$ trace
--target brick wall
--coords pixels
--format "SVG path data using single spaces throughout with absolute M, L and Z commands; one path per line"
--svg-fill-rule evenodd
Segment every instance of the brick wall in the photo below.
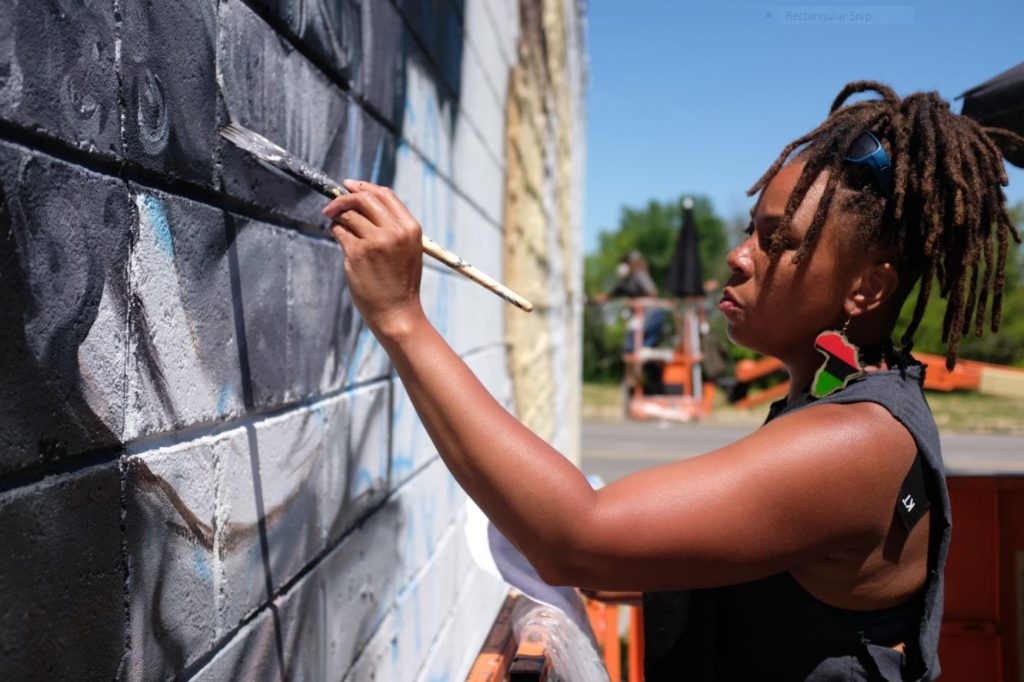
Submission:
M 259 165 L 219 138 L 217 128 L 233 119 L 266 135 L 336 177 L 359 177 L 394 186 L 430 235 L 486 271 L 502 277 L 510 266 L 507 206 L 519 186 L 508 174 L 510 74 L 522 66 L 525 39 L 561 46 L 554 69 L 563 81 L 536 87 L 580 109 L 583 79 L 580 7 L 563 0 L 352 0 L 0 0 L 0 548 L 0 677 L 7 679 L 456 679 L 465 674 L 506 589 L 472 565 L 462 530 L 465 496 L 442 465 L 381 349 L 364 328 L 347 292 L 341 254 L 318 220 L 324 199 Z M 428 261 L 422 291 L 428 315 L 499 400 L 522 413 L 535 409 L 515 370 L 516 329 L 499 299 Z M 537 154 L 557 141 L 577 168 L 540 178 L 541 188 L 561 198 L 547 228 L 559 250 L 539 318 L 557 338 L 573 338 L 578 328 L 576 278 L 579 222 L 578 197 L 582 122 L 551 111 L 554 136 L 536 140 Z M 572 416 L 579 371 L 561 371 L 541 400 Z M 576 428 L 570 419 L 545 436 L 572 451 Z M 545 346 L 559 362 L 579 363 L 575 343 Z M 527 20 L 539 11 L 550 19 L 541 25 Z

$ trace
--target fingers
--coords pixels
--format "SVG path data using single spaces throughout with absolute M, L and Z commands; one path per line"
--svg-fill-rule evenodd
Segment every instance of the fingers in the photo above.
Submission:
M 351 191 L 355 193 L 368 192 L 376 196 L 380 201 L 390 212 L 400 226 L 408 228 L 414 225 L 418 227 L 418 223 L 401 200 L 391 188 L 372 184 L 364 181 L 346 180 L 343 184 Z
M 420 226 L 418 222 L 394 191 L 390 188 L 363 181 L 353 180 L 346 180 L 342 183 L 353 195 L 368 194 L 374 197 L 388 212 L 392 220 L 393 226 L 403 230 L 415 232 L 418 238 L 420 231 Z
M 331 223 L 331 233 L 343 250 L 346 255 L 352 254 L 357 247 L 359 238 L 342 225 L 338 223 Z
M 336 220 L 338 215 L 346 211 L 357 211 L 363 214 L 373 224 L 380 227 L 388 227 L 394 220 L 389 211 L 374 192 L 359 192 L 341 196 L 331 201 L 322 211 L 324 215 L 332 220 Z
M 366 239 L 372 237 L 377 226 L 364 215 L 356 210 L 350 209 L 340 213 L 334 217 L 334 225 L 340 225 L 360 239 Z

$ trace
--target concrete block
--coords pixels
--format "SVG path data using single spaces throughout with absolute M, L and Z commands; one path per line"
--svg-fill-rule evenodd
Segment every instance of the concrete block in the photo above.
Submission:
M 465 504 L 466 496 L 439 458 L 435 458 L 400 488 L 396 494 L 401 506 L 405 533 L 400 566 L 401 585 L 409 582 L 417 571 L 435 552 L 439 542 L 446 529 L 458 515 Z
M 398 149 L 393 189 L 407 207 L 412 215 L 420 222 L 426 235 L 446 248 L 455 248 L 455 225 L 453 192 L 449 180 L 437 168 L 404 143 Z M 436 265 L 435 261 L 427 260 L 429 264 Z
M 260 408 L 310 398 L 346 385 L 386 376 L 391 369 L 386 355 L 363 327 L 346 288 L 342 253 L 335 242 L 227 214 L 201 204 L 140 187 L 134 187 L 134 201 L 139 218 L 130 271 L 133 294 L 130 327 L 133 331 L 129 372 L 129 406 L 125 439 L 239 415 L 247 408 Z
M 222 441 L 217 506 L 218 526 L 224 528 L 225 552 L 223 558 L 225 579 L 223 616 L 225 624 L 236 623 L 269 598 L 268 594 L 287 582 L 322 547 L 317 494 L 323 473 L 323 442 L 321 437 L 324 426 L 315 411 L 304 408 L 233 431 L 230 437 Z
M 123 426 L 125 327 L 128 286 L 125 273 L 134 218 L 126 186 L 118 180 L 92 173 L 8 143 L 0 143 L 0 367 L 0 403 L 6 406 L 0 413 L 0 475 L 62 459 L 88 450 L 117 445 Z
M 401 125 L 405 99 L 405 82 L 404 70 L 405 56 L 410 49 L 409 40 L 402 19 L 392 2 L 382 2 L 374 0 L 365 0 L 362 4 L 362 29 L 361 76 L 354 90 L 360 93 L 367 103 L 393 125 Z
M 427 64 L 416 58 L 411 58 L 406 61 L 405 78 L 405 105 L 401 129 L 403 138 L 427 160 L 432 167 L 432 171 L 450 178 L 452 162 L 451 150 L 454 121 L 458 113 L 458 103 L 445 96 L 445 92 L 439 88 L 433 73 Z M 399 164 L 404 160 L 400 155 Z
M 451 609 L 458 591 L 455 574 L 456 546 L 456 527 L 450 524 L 447 531 L 440 539 L 436 552 L 418 572 L 412 581 L 401 589 L 392 608 L 346 675 L 345 680 L 413 680 L 422 666 L 437 632 Z
M 221 119 L 235 121 L 265 136 L 339 181 L 347 164 L 345 157 L 348 97 L 300 53 L 291 49 L 272 29 L 240 0 L 227 0 L 219 5 L 217 77 L 225 109 Z M 323 197 L 295 181 L 269 169 L 223 139 L 218 144 L 222 187 L 230 194 L 266 210 L 272 210 L 312 224 L 323 222 L 319 211 L 325 202 Z
M 133 572 L 131 595 L 133 649 L 130 669 L 135 677 L 148 678 L 180 674 L 216 641 L 267 601 L 268 591 L 277 592 L 387 492 L 387 383 L 381 383 L 210 436 L 133 454 L 128 464 L 127 525 Z
M 129 457 L 125 467 L 125 520 L 130 571 L 129 593 L 130 641 L 125 678 L 139 680 L 164 679 L 181 676 L 189 666 L 209 650 L 230 624 L 222 623 L 218 613 L 223 604 L 224 572 L 217 553 L 224 552 L 223 527 L 218 525 L 215 513 L 217 478 L 214 439 L 206 438 L 180 445 Z
M 275 25 L 286 31 L 327 66 L 347 81 L 352 81 L 359 77 L 359 59 L 361 52 L 361 4 L 359 0 L 339 0 L 335 2 L 309 2 L 305 0 L 253 0 L 255 4 L 275 18 Z
M 473 38 L 479 34 L 475 27 L 479 24 L 477 18 L 471 15 L 482 9 L 486 15 L 485 19 L 490 23 L 492 30 L 492 39 L 496 41 L 503 59 L 507 64 L 512 65 L 517 59 L 517 48 L 520 30 L 520 6 L 518 0 L 467 0 L 464 23 L 467 31 Z
M 257 406 L 278 405 L 293 397 L 292 380 L 287 363 L 288 331 L 288 287 L 289 241 L 295 238 L 295 233 L 262 223 L 228 216 L 228 238 L 235 237 L 229 258 L 235 258 L 231 275 L 235 287 L 232 294 L 236 329 L 241 332 L 236 341 L 241 347 L 243 333 L 245 348 L 238 353 L 244 385 L 251 386 L 251 404 Z M 243 324 L 239 325 L 238 316 L 242 318 Z
M 241 414 L 245 409 L 245 382 L 263 378 L 262 367 L 277 368 L 284 353 L 284 335 L 270 337 L 277 345 L 268 349 L 250 341 L 248 358 L 241 357 L 238 329 L 271 334 L 278 329 L 277 320 L 285 315 L 284 285 L 286 262 L 281 253 L 287 234 L 257 224 L 240 231 L 231 245 L 223 212 L 208 206 L 134 185 L 132 197 L 139 220 L 130 258 L 129 278 L 132 294 L 128 323 L 130 334 L 127 413 L 124 436 L 126 440 Z M 261 247 L 258 275 L 250 259 L 231 253 L 246 253 L 253 247 Z M 280 300 L 268 301 L 257 294 L 264 289 L 280 294 Z M 267 401 L 264 393 L 258 393 L 252 405 Z M 237 283 L 243 280 L 250 286 L 243 288 Z
M 158 0 L 122 0 L 120 4 L 121 24 L 121 79 L 123 86 L 125 156 L 141 165 L 166 175 L 213 187 L 213 153 L 217 142 L 217 84 L 216 80 L 217 0 L 185 0 L 181 2 L 162 2 Z M 174 36 L 174 48 L 168 48 L 168 36 Z
M 327 654 L 328 668 L 335 677 L 340 677 L 377 628 L 387 609 L 394 600 L 400 580 L 397 568 L 403 548 L 402 544 L 404 521 L 401 508 L 395 501 L 389 501 L 364 524 L 355 530 L 327 557 L 318 569 L 324 587 L 328 641 Z
M 492 153 L 472 128 L 466 125 L 456 125 L 454 133 L 451 154 L 451 178 L 454 185 L 460 192 L 471 200 L 495 226 L 503 226 L 505 171 L 498 164 Z
M 485 145 L 495 159 L 504 165 L 505 133 L 505 109 L 507 89 L 498 90 L 489 75 L 485 73 L 475 52 L 471 48 L 463 61 L 462 88 L 460 100 L 460 113 L 455 126 L 465 125 L 470 121 L 474 129 L 473 133 L 481 137 Z
M 464 58 L 464 48 L 461 21 L 463 0 L 399 0 L 398 4 L 401 11 L 436 67 L 438 74 L 457 99 L 460 88 L 461 63 Z
M 338 429 L 331 432 L 325 444 L 328 449 L 326 464 L 325 487 L 321 498 L 328 500 L 339 491 L 344 492 L 342 505 L 329 507 L 334 514 L 325 512 L 323 516 L 324 542 L 333 542 L 356 521 L 381 502 L 388 493 L 390 425 L 390 380 L 375 384 L 356 389 L 342 396 L 347 407 L 346 414 L 328 427 Z M 344 474 L 337 470 L 343 462 Z
M 452 339 L 458 344 L 457 349 L 460 354 L 478 351 L 483 348 L 504 344 L 504 318 L 507 309 L 508 314 L 527 314 L 520 311 L 477 284 L 460 278 L 454 278 L 453 283 L 453 307 L 455 314 L 450 326 Z
M 284 675 L 281 651 L 277 645 L 277 631 L 274 620 L 274 612 L 268 609 L 258 615 L 248 623 L 204 666 L 195 675 L 192 679 L 205 682 L 220 682 L 224 680 L 251 680 L 290 679 Z
M 351 360 L 357 346 L 362 325 L 358 313 L 347 289 L 343 253 L 335 241 L 295 234 L 287 242 L 287 285 L 288 299 L 287 312 L 281 322 L 287 322 L 286 363 L 290 374 L 287 395 L 293 399 L 341 388 L 354 370 Z M 384 376 L 389 368 L 374 368 Z
M 288 366 L 293 380 L 292 397 L 297 398 L 356 384 L 361 384 L 387 376 L 391 370 L 391 363 L 383 349 L 363 323 L 348 291 L 345 277 L 343 252 L 335 242 L 296 234 L 289 244 Z
M 115 35 L 114 4 L 108 0 L 92 0 L 70 3 L 59 0 L 11 0 L 0 4 L 0 76 L 0 117 L 110 158 L 121 155 L 119 111 L 115 67 Z
M 384 352 L 363 327 L 345 288 L 342 253 L 334 242 L 307 236 L 229 215 L 227 227 L 221 213 L 192 202 L 151 191 L 138 190 L 135 197 L 140 217 L 138 238 L 133 253 L 132 279 L 137 301 L 133 314 L 147 333 L 133 345 L 134 371 L 131 378 L 135 407 L 130 416 L 129 437 L 239 413 L 244 407 L 245 384 L 251 385 L 253 407 L 306 398 L 346 385 L 386 376 L 390 367 Z M 235 336 L 242 329 L 243 344 Z
M 509 586 L 498 578 L 482 571 L 474 566 L 471 570 L 458 574 L 460 589 L 453 606 L 438 632 L 434 643 L 417 677 L 417 682 L 464 679 L 469 672 L 507 594 Z
M 259 627 L 245 629 L 199 675 L 199 679 L 258 679 L 281 676 L 285 679 L 340 679 L 377 628 L 386 610 L 394 601 L 397 588 L 395 568 L 401 548 L 401 507 L 390 502 L 353 532 L 275 602 L 273 610 L 267 609 L 252 622 Z M 266 645 L 269 651 L 257 655 L 258 667 L 245 663 L 243 652 L 253 651 L 256 643 Z M 275 640 L 281 641 L 283 657 L 277 658 Z M 234 670 L 250 674 L 235 678 Z
M 366 179 L 377 184 L 393 186 L 395 179 L 396 156 L 399 144 L 393 133 L 369 113 L 350 100 L 346 148 L 352 151 L 346 155 L 348 165 L 344 175 L 349 178 Z
M 498 96 L 503 108 L 508 85 L 509 71 L 518 52 L 516 48 L 519 30 L 519 12 L 517 7 L 509 7 L 504 1 L 484 0 L 465 0 L 465 31 L 471 47 L 464 62 L 470 59 L 476 60 L 485 75 L 489 85 Z
M 401 505 L 393 500 L 383 506 L 361 526 L 357 528 L 286 592 L 275 600 L 272 608 L 265 608 L 230 641 L 195 677 L 200 680 L 249 679 L 339 679 L 378 627 L 386 611 L 394 601 L 398 586 L 398 567 L 404 526 Z
M 124 568 L 121 558 L 120 507 L 120 482 L 117 462 L 108 462 L 0 494 L 0 544 L 5 554 L 0 566 L 0 589 L 5 597 L 0 613 L 0 678 L 14 680 L 84 679 L 113 679 L 117 673 L 125 642 Z

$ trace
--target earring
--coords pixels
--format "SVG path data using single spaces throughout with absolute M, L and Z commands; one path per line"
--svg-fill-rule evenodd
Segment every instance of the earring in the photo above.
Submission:
M 841 331 L 830 330 L 819 333 L 814 342 L 815 349 L 825 355 L 825 360 L 816 372 L 812 386 L 812 394 L 817 398 L 822 398 L 844 388 L 849 382 L 863 374 L 859 348 L 847 338 L 846 333 L 850 323 L 850 318 L 848 318 Z

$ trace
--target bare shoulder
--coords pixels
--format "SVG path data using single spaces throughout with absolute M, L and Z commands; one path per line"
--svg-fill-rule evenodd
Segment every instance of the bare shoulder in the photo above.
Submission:
M 841 469 L 841 480 L 848 486 L 860 489 L 866 512 L 869 502 L 875 502 L 881 516 L 880 522 L 888 523 L 891 513 L 891 505 L 917 453 L 917 445 L 911 433 L 889 410 L 877 403 L 865 401 L 856 403 L 815 405 L 774 420 L 752 435 L 754 440 L 799 443 L 802 463 L 807 471 L 821 474 L 823 470 Z
M 916 443 L 908 430 L 888 409 L 877 403 L 865 401 L 845 404 L 832 403 L 812 406 L 777 419 L 761 428 L 758 433 L 763 437 L 790 439 L 817 439 L 833 453 L 855 465 L 859 463 L 870 464 L 871 468 L 901 470 L 909 467 L 917 451 Z
M 888 534 L 901 483 L 913 461 L 916 448 L 911 434 L 881 405 L 866 403 L 814 405 L 778 418 L 739 441 L 707 454 L 636 473 L 599 490 L 595 515 L 584 524 L 586 539 L 580 553 L 594 566 L 630 558 L 631 581 L 617 584 L 612 568 L 589 584 L 622 589 L 678 589 L 745 582 L 855 548 L 873 548 Z

